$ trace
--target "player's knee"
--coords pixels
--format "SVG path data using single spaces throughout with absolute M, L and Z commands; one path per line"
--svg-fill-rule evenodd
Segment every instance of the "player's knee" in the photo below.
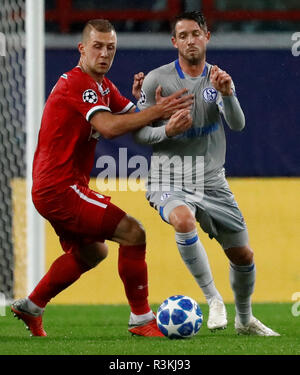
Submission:
M 92 244 L 81 247 L 79 251 L 79 256 L 82 261 L 87 264 L 90 268 L 94 268 L 95 267 L 107 257 L 108 253 L 108 247 L 105 243 L 101 243 L 97 242 Z
M 130 224 L 129 224 L 127 240 L 130 244 L 134 245 L 143 244 L 146 242 L 146 234 L 144 229 L 141 223 L 135 219 L 131 218 L 130 219 Z
M 253 250 L 249 247 L 247 247 L 247 254 L 245 256 L 245 262 L 247 262 L 247 264 L 252 264 L 254 261 L 254 254 Z
M 241 253 L 240 257 L 240 261 L 242 265 L 249 265 L 253 263 L 254 259 L 254 254 L 252 250 L 249 246 L 245 246 L 242 252 Z
M 99 249 L 97 255 L 96 253 L 95 261 L 96 265 L 103 261 L 107 256 L 108 254 L 108 246 L 104 243 L 102 244 L 101 245 L 101 249 Z
M 254 253 L 252 249 L 247 245 L 246 246 L 233 248 L 229 249 L 226 251 L 227 255 L 233 264 L 240 265 L 249 265 L 253 263 L 254 261 Z
M 117 242 L 122 245 L 127 246 L 145 244 L 146 238 L 145 231 L 141 223 L 134 218 L 128 215 L 125 215 L 120 222 L 113 236 L 112 240 Z
M 195 218 L 189 208 L 185 207 L 182 209 L 178 208 L 173 210 L 170 215 L 170 222 L 171 224 L 174 228 L 176 232 L 183 233 L 187 233 L 193 231 L 196 227 L 196 222 Z

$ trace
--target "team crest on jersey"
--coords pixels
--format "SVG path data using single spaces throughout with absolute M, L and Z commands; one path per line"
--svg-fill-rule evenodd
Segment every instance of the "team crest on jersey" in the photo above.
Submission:
M 140 104 L 142 105 L 146 103 L 146 95 L 144 91 L 142 89 L 140 95 L 139 104 Z
M 98 97 L 95 91 L 91 89 L 87 89 L 89 90 L 84 91 L 82 98 L 83 98 L 83 101 L 89 103 L 93 104 L 97 103 L 98 99 Z
M 217 97 L 217 92 L 215 88 L 211 87 L 208 87 L 204 89 L 202 93 L 204 98 L 205 102 L 210 103 L 215 102 Z
M 163 193 L 160 198 L 161 201 L 163 201 L 169 198 L 171 195 L 170 193 Z

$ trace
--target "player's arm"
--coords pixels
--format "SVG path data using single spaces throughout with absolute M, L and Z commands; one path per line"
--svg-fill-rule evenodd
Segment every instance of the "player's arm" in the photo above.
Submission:
M 168 121 L 166 125 L 159 126 L 154 128 L 150 126 L 147 126 L 140 130 L 134 133 L 134 138 L 137 143 L 146 144 L 154 144 L 159 143 L 183 132 L 191 127 L 192 123 L 192 119 L 189 109 L 183 109 L 174 113 Z
M 245 126 L 245 117 L 238 100 L 234 93 L 234 87 L 231 76 L 226 72 L 222 70 L 216 66 L 212 66 L 210 77 L 211 82 L 214 87 L 221 95 L 221 99 L 218 104 L 219 109 L 223 115 L 227 124 L 232 130 L 241 131 Z
M 154 126 L 147 126 L 133 133 L 133 135 L 136 142 L 142 144 L 154 144 L 159 143 L 179 134 L 182 133 L 190 127 L 192 122 L 189 113 L 174 113 L 168 121 L 168 122 L 160 126 L 152 127 Z M 160 80 L 153 71 L 145 77 L 137 75 L 135 78 L 133 87 L 138 87 L 138 79 L 142 79 L 143 81 L 141 98 L 138 103 L 138 110 L 142 110 L 160 101 L 162 97 L 161 94 L 162 89 L 161 86 L 156 87 Z
M 175 112 L 181 109 L 189 108 L 193 100 L 192 95 L 184 95 L 187 91 L 186 89 L 182 89 L 167 97 L 161 97 L 158 104 L 156 104 L 139 112 L 124 114 L 113 114 L 108 111 L 102 111 L 96 112 L 90 120 L 90 122 L 95 129 L 105 138 L 109 139 L 137 130 L 158 119 L 163 118 L 168 118 Z

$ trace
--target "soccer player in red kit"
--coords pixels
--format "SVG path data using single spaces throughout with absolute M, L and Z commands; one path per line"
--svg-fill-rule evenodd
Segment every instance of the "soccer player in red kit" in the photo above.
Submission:
M 155 317 L 148 303 L 148 287 L 145 236 L 144 229 L 138 221 L 110 202 L 110 197 L 99 194 L 88 187 L 98 137 L 111 138 L 136 130 L 159 118 L 168 118 L 171 125 L 186 124 L 187 129 L 191 124 L 189 109 L 193 99 L 191 95 L 185 95 L 187 90 L 181 90 L 171 96 L 162 98 L 158 87 L 156 105 L 138 113 L 127 113 L 135 111 L 135 105 L 121 94 L 113 83 L 105 77 L 112 64 L 116 50 L 116 32 L 108 20 L 91 20 L 85 26 L 82 35 L 82 41 L 78 46 L 80 54 L 79 65 L 61 76 L 51 93 L 46 103 L 42 119 L 37 148 L 34 157 L 32 198 L 37 211 L 50 222 L 59 237 L 64 254 L 55 260 L 48 271 L 28 297 L 14 302 L 11 307 L 15 315 L 24 321 L 34 336 L 46 336 L 42 322 L 42 315 L 47 304 L 52 298 L 72 284 L 85 272 L 94 267 L 107 256 L 108 250 L 105 239 L 119 243 L 118 269 L 131 310 L 128 330 L 133 334 L 145 336 L 163 336 L 157 328 Z

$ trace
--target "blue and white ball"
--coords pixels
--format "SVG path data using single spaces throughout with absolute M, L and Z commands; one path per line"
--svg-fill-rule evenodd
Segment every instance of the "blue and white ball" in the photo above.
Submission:
M 167 337 L 171 339 L 182 338 L 190 338 L 196 334 L 202 326 L 203 316 L 201 309 L 197 302 L 188 296 L 176 295 L 166 299 L 160 306 L 157 312 L 156 321 L 157 319 L 157 324 L 161 332 Z

